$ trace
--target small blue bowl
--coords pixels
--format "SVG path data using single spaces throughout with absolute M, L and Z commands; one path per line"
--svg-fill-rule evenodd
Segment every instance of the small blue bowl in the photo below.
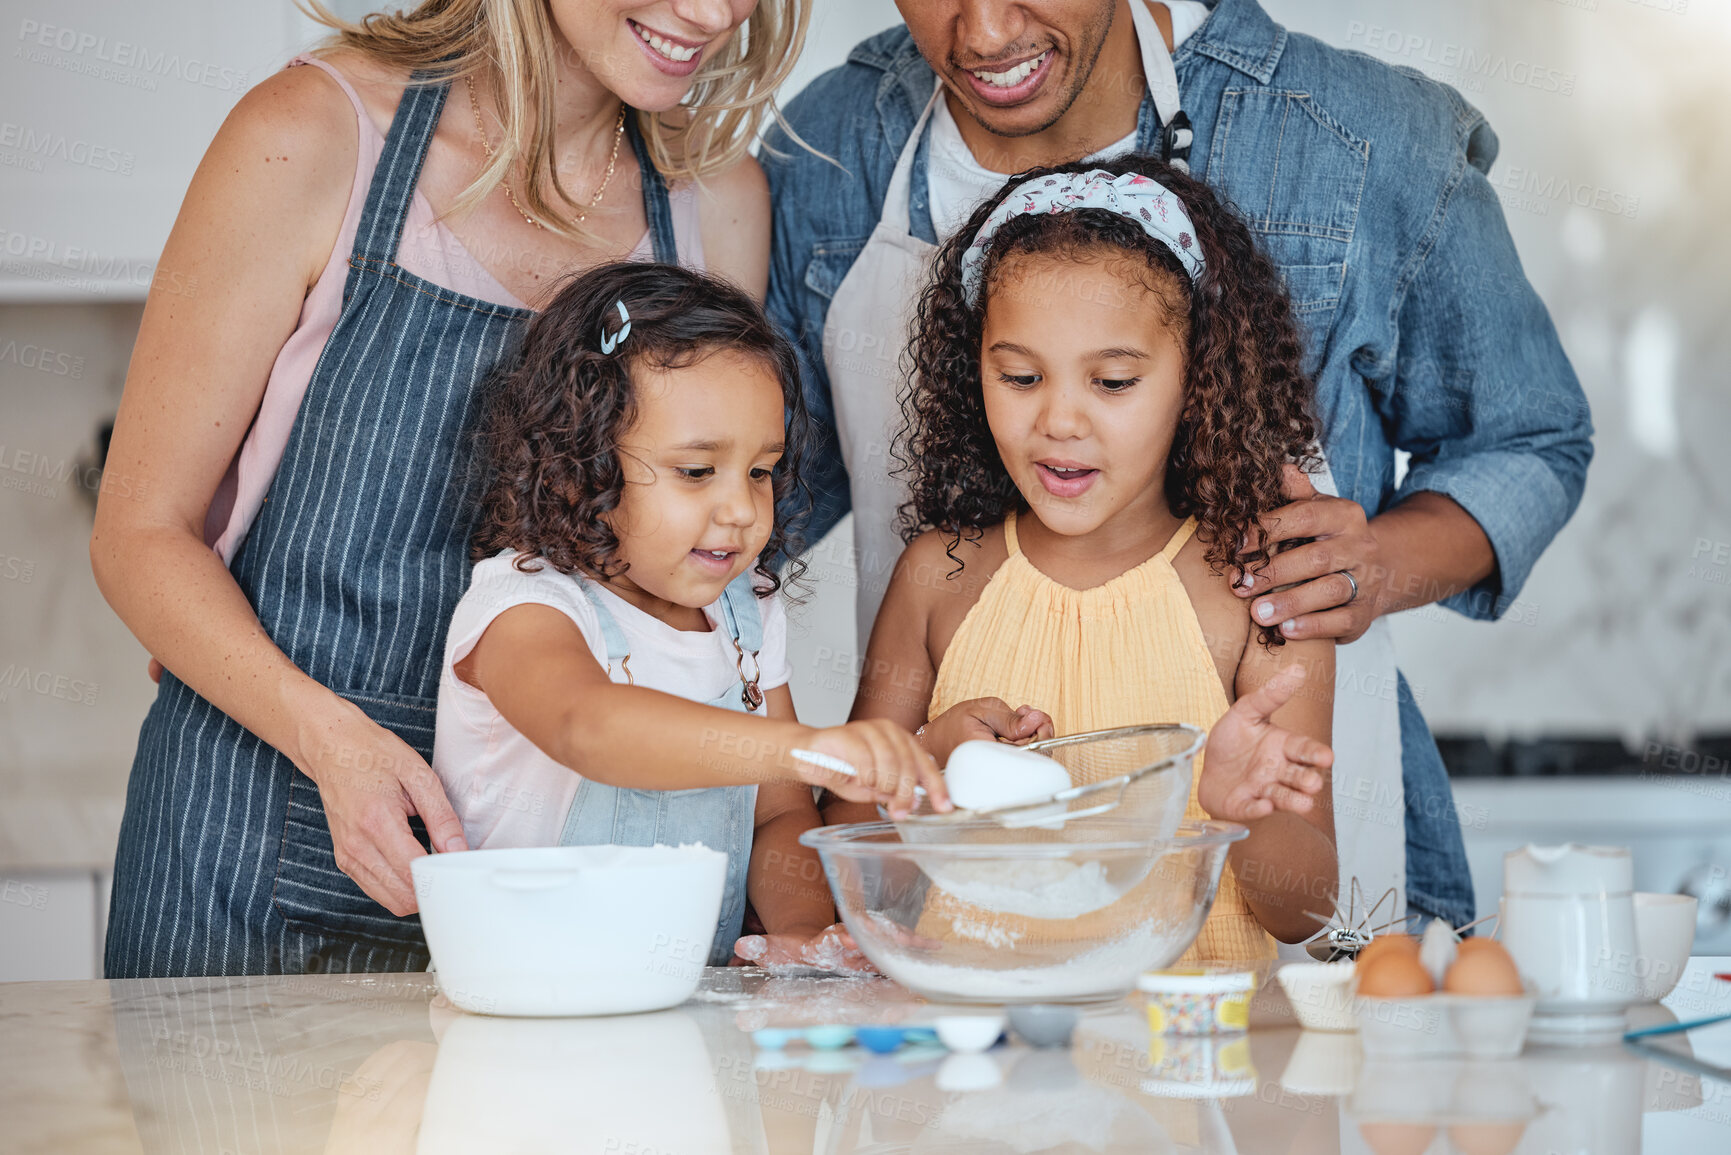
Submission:
M 856 1039 L 859 1044 L 875 1054 L 888 1054 L 900 1048 L 907 1039 L 907 1032 L 900 1028 L 881 1026 L 859 1027 L 856 1032 Z

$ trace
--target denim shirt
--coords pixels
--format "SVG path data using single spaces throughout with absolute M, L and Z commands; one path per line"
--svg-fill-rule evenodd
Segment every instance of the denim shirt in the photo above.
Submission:
M 1498 140 L 1481 114 L 1453 90 L 1416 72 L 1285 31 L 1252 0 L 1219 0 L 1208 19 L 1173 54 L 1184 107 L 1194 126 L 1191 169 L 1236 204 L 1281 270 L 1306 338 L 1324 444 L 1339 491 L 1374 516 L 1419 490 L 1446 494 L 1469 512 L 1488 536 L 1497 562 L 1491 577 L 1442 603 L 1473 617 L 1494 620 L 1514 601 L 1534 563 L 1579 503 L 1592 450 L 1589 408 L 1542 302 L 1528 283 L 1487 175 Z M 788 124 L 820 157 L 775 130 L 760 157 L 771 186 L 775 217 L 768 310 L 801 351 L 808 404 L 826 433 L 809 477 L 818 501 L 810 539 L 816 540 L 847 512 L 849 499 L 821 350 L 828 303 L 877 224 L 892 171 L 936 80 L 903 26 L 861 42 L 844 65 L 813 80 L 784 110 Z M 936 243 L 926 195 L 929 134 L 919 143 L 912 175 L 911 230 Z M 1139 149 L 1158 152 L 1159 118 L 1146 94 L 1138 116 Z M 1404 479 L 1395 485 L 1397 448 L 1411 454 Z

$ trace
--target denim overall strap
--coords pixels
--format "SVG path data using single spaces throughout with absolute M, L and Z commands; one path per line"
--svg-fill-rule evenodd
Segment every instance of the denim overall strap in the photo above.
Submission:
M 756 786 L 699 788 L 682 790 L 641 790 L 610 786 L 584 778 L 568 813 L 559 844 L 644 846 L 698 843 L 728 854 L 726 885 L 715 936 L 708 949 L 708 965 L 727 965 L 740 932 L 746 903 L 746 880 L 755 825 Z M 761 613 L 750 590 L 750 572 L 734 580 L 724 594 L 722 616 L 730 637 L 743 650 L 753 653 L 761 646 Z M 581 578 L 585 594 L 601 621 L 611 664 L 624 665 L 624 655 L 614 659 L 614 636 L 625 637 L 612 614 L 591 587 L 589 579 Z M 732 686 L 707 705 L 739 712 L 746 712 L 738 686 Z M 744 588 L 750 604 L 739 603 L 735 588 Z M 616 682 L 621 675 L 609 673 Z
M 647 144 L 639 130 L 636 112 L 628 109 L 626 118 L 628 134 L 639 166 L 645 211 L 652 243 L 654 261 L 664 264 L 678 264 L 679 260 L 667 187 L 664 179 L 652 161 Z
M 734 641 L 748 654 L 755 655 L 762 647 L 762 619 L 751 571 L 747 571 L 728 584 L 721 601 L 724 623 Z
M 301 669 L 431 761 L 438 676 L 448 622 L 469 578 L 471 427 L 488 373 L 518 343 L 529 312 L 460 294 L 413 275 L 396 263 L 395 249 L 449 85 L 412 83 L 405 88 L 369 187 L 345 284 L 342 310 L 318 360 L 266 500 L 230 568 L 268 637 Z M 417 917 L 396 918 L 338 869 L 319 789 L 293 764 L 167 672 L 139 736 L 117 853 L 105 968 L 108 977 L 423 969 L 428 958 Z M 323 751 L 326 772 L 371 775 L 389 751 L 370 748 Z
M 617 621 L 601 599 L 596 583 L 584 578 L 578 578 L 580 588 L 596 614 L 602 630 L 608 665 L 607 671 L 611 679 L 615 667 L 621 667 L 629 676 L 628 663 L 630 650 L 629 643 Z
M 752 573 L 750 569 L 729 583 L 720 602 L 724 623 L 734 644 L 741 687 L 742 701 L 747 712 L 755 711 L 762 703 L 763 697 L 758 685 L 761 673 L 759 654 L 762 644 L 762 621 Z

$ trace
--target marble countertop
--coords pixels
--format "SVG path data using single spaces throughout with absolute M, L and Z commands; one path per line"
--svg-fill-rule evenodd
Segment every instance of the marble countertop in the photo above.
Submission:
M 574 1151 L 611 1155 L 885 1155 L 1001 1152 L 1281 1153 L 1714 1152 L 1731 1150 L 1731 1084 L 1693 1076 L 1619 1046 L 1570 1050 L 1529 1048 L 1518 1060 L 1379 1063 L 1361 1057 L 1354 1036 L 1297 1031 L 1273 983 L 1257 1001 L 1248 1035 L 1193 1039 L 1151 1035 L 1135 1000 L 1086 1011 L 1070 1048 L 1042 1051 L 1006 1044 L 981 1057 L 905 1048 L 895 1054 L 756 1050 L 749 1032 L 761 1026 L 928 1021 L 934 1010 L 886 980 L 783 978 L 737 968 L 708 971 L 696 998 L 679 1008 L 653 1014 L 591 1019 L 511 1020 L 465 1015 L 443 1002 L 430 975 L 300 976 L 0 984 L 0 1147 L 9 1152 L 317 1152 L 392 1153 Z M 1731 984 L 1713 978 L 1731 958 L 1696 958 L 1664 1006 L 1637 1009 L 1644 1022 L 1731 1011 Z

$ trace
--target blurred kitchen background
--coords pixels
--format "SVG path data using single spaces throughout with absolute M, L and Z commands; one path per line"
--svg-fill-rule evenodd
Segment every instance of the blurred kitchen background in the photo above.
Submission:
M 1502 143 L 1492 175 L 1529 275 L 1545 298 L 1593 406 L 1597 451 L 1582 505 L 1501 623 L 1475 623 L 1435 607 L 1406 614 L 1396 624 L 1402 664 L 1451 764 L 1482 912 L 1495 908 L 1502 851 L 1529 840 L 1610 842 L 1634 847 L 1640 889 L 1702 894 L 1697 953 L 1731 953 L 1731 388 L 1731 227 L 1731 114 L 1731 4 L 1707 0 L 1263 0 L 1287 27 L 1450 82 L 1488 116 Z M 203 149 L 238 96 L 320 35 L 288 0 L 23 0 L 8 5 L 0 86 L 0 979 L 98 977 L 109 868 L 138 726 L 153 697 L 146 654 L 101 600 L 89 570 L 87 544 L 101 457 L 156 258 Z M 805 720 L 824 724 L 845 718 L 857 670 L 847 522 L 810 556 L 816 595 L 792 615 L 794 695 Z M 784 97 L 843 58 L 856 41 L 898 21 L 891 0 L 819 0 L 806 54 Z M 378 0 L 336 0 L 333 10 L 359 16 Z M 173 284 L 189 297 L 221 286 Z

